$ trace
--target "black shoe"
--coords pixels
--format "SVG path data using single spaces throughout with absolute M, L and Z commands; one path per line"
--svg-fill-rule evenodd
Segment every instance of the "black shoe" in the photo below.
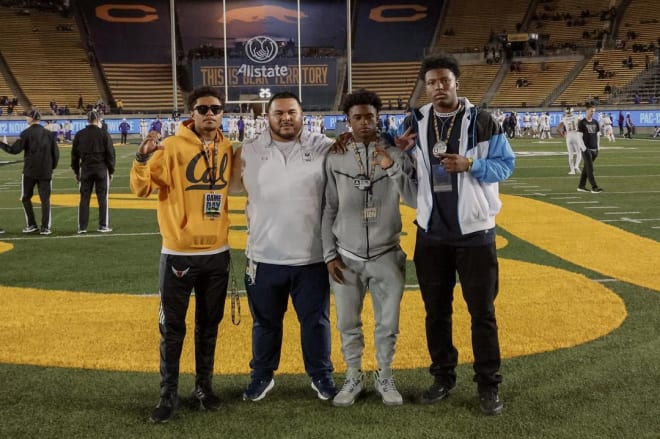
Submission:
M 326 376 L 319 379 L 313 379 L 311 385 L 311 386 L 317 393 L 318 398 L 322 400 L 332 399 L 337 395 L 338 391 L 332 377 Z
M 242 397 L 244 401 L 250 400 L 251 401 L 258 401 L 264 398 L 269 391 L 273 388 L 275 384 L 274 379 L 272 377 L 264 379 L 253 378 L 248 386 L 244 392 Z
M 151 413 L 150 417 L 150 421 L 154 423 L 165 423 L 169 421 L 173 416 L 175 411 L 179 404 L 178 396 L 174 395 L 175 396 L 169 396 L 161 397 L 158 404 Z
M 579 192 L 589 192 L 589 190 L 584 187 L 578 187 L 577 190 Z
M 591 193 L 599 193 L 603 192 L 603 189 L 598 187 L 594 187 L 596 188 L 592 188 Z
M 200 410 L 207 410 L 214 411 L 218 409 L 221 405 L 221 401 L 219 397 L 214 394 L 212 389 L 210 386 L 200 385 L 196 385 L 192 393 L 192 403 L 194 407 Z
M 455 384 L 449 385 L 437 379 L 436 379 L 432 385 L 425 391 L 423 393 L 419 401 L 423 404 L 431 404 L 436 403 L 444 399 L 448 396 L 450 391 L 455 387 Z
M 496 415 L 501 413 L 503 409 L 503 403 L 500 398 L 497 390 L 488 390 L 480 393 L 480 408 L 483 413 L 487 415 Z

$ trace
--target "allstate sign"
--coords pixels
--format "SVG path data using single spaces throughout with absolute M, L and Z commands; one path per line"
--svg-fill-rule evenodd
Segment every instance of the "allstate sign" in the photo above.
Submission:
M 272 39 L 265 36 L 257 36 L 248 40 L 245 44 L 245 52 L 248 58 L 254 62 L 264 64 L 273 60 L 278 55 L 278 44 Z
M 265 64 L 271 62 L 278 54 L 278 45 L 276 41 L 266 36 L 257 36 L 248 40 L 245 44 L 245 52 L 249 60 L 259 64 Z M 237 74 L 252 78 L 270 78 L 285 77 L 289 74 L 289 70 L 287 66 L 281 66 L 277 64 L 269 66 L 262 65 L 256 66 L 246 64 L 242 64 L 238 70 Z

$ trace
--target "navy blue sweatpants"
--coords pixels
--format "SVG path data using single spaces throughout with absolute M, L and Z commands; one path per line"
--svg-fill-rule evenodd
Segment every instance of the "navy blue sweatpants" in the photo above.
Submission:
M 249 304 L 253 319 L 252 338 L 253 357 L 250 363 L 252 379 L 264 379 L 272 377 L 274 372 L 279 367 L 283 334 L 283 320 L 290 294 L 301 328 L 301 340 L 304 363 L 307 374 L 315 380 L 331 374 L 333 367 L 330 357 L 329 286 L 329 278 L 325 263 L 297 266 L 276 265 L 263 263 L 257 263 L 255 279 L 250 278 L 246 275 L 245 281 Z

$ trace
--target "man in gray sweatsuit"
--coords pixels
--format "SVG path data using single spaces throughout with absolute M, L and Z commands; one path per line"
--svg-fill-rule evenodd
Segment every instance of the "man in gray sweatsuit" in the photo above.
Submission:
M 375 318 L 375 335 L 378 369 L 375 374 L 375 387 L 386 405 L 400 405 L 404 401 L 395 386 L 391 369 L 399 327 L 399 310 L 404 286 L 406 254 L 400 248 L 401 217 L 399 207 L 400 195 L 407 204 L 415 207 L 416 195 L 416 184 L 413 179 L 413 165 L 407 154 L 387 144 L 377 131 L 378 114 L 382 104 L 377 94 L 362 89 L 345 97 L 342 107 L 353 135 L 353 140 L 344 154 L 329 154 L 326 159 L 326 175 L 325 204 L 322 219 L 322 234 L 324 257 L 330 276 L 331 288 L 334 292 L 337 316 L 337 327 L 341 334 L 343 356 L 348 368 L 344 385 L 333 401 L 334 406 L 350 406 L 364 389 L 365 376 L 362 370 L 362 357 L 364 346 L 361 313 L 367 288 L 371 291 Z

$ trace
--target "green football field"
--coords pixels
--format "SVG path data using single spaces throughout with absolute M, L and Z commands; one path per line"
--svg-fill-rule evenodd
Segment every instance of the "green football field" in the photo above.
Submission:
M 91 209 L 89 234 L 76 236 L 77 188 L 69 163 L 70 148 L 62 144 L 60 165 L 53 176 L 53 235 L 22 235 L 25 222 L 20 202 L 21 157 L 0 152 L 0 226 L 7 232 L 0 236 L 0 297 L 0 333 L 7 336 L 0 343 L 0 438 L 172 437 L 295 438 L 469 437 L 510 438 L 658 438 L 660 428 L 657 391 L 660 380 L 660 289 L 658 281 L 660 250 L 660 141 L 639 135 L 633 140 L 604 141 L 595 165 L 597 182 L 605 191 L 598 194 L 576 192 L 579 176 L 569 175 L 564 140 L 513 139 L 512 145 L 517 155 L 515 175 L 499 186 L 504 205 L 498 224 L 502 285 L 497 304 L 505 325 L 501 325 L 504 382 L 500 390 L 506 406 L 502 416 L 488 418 L 480 415 L 469 361 L 458 366 L 459 384 L 447 400 L 429 407 L 417 403 L 418 394 L 429 384 L 424 332 L 401 334 L 417 344 L 414 357 L 397 351 L 396 378 L 406 403 L 400 407 L 385 407 L 372 389 L 351 408 L 337 409 L 315 398 L 303 373 L 277 374 L 276 387 L 261 403 L 244 403 L 240 398 L 249 370 L 218 374 L 213 385 L 225 403 L 217 413 L 201 413 L 183 408 L 169 424 L 153 426 L 147 420 L 150 409 L 157 402 L 158 374 L 154 370 L 80 366 L 65 367 L 72 352 L 58 351 L 58 341 L 41 344 L 33 339 L 44 322 L 51 324 L 49 303 L 31 299 L 33 294 L 60 294 L 71 311 L 58 318 L 64 340 L 69 328 L 80 328 L 81 313 L 77 299 L 90 293 L 129 299 L 157 294 L 159 239 L 155 210 L 128 191 L 128 174 L 137 144 L 117 147 L 117 168 L 111 191 L 111 234 L 95 233 L 96 208 Z M 109 313 L 89 329 L 108 361 L 123 355 L 121 340 L 113 340 L 111 328 L 129 325 Z M 242 199 L 230 200 L 234 235 L 239 243 L 245 232 Z M 235 279 L 240 290 L 245 259 L 239 247 L 232 251 Z M 192 387 L 193 377 L 188 371 L 182 375 L 180 392 L 184 398 Z M 408 262 L 409 295 L 418 294 L 413 264 Z M 156 309 L 146 329 L 157 338 Z M 26 355 L 19 346 L 35 346 L 42 351 Z M 250 351 L 249 338 L 238 342 L 243 351 Z M 341 383 L 343 367 L 337 362 L 336 382 Z M 14 301 L 26 314 L 14 315 Z M 227 309 L 221 328 L 230 326 Z M 401 241 L 411 241 L 412 236 L 406 231 Z M 245 326 L 249 310 L 242 309 Z

